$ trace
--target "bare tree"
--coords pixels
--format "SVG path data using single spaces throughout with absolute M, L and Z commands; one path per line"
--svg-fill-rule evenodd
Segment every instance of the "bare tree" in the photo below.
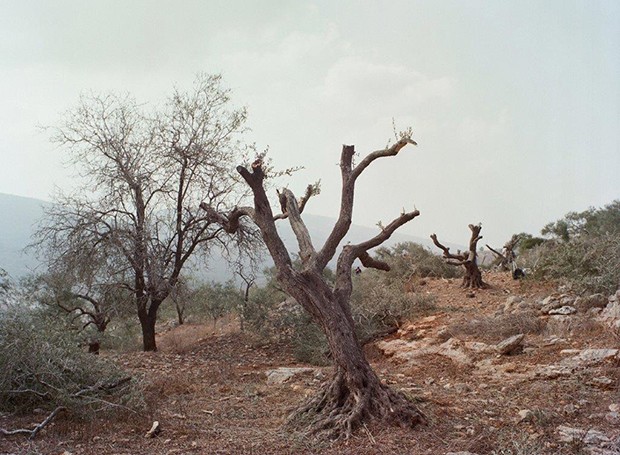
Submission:
M 222 88 L 220 76 L 199 75 L 192 92 L 176 91 L 159 110 L 150 110 L 127 96 L 83 96 L 78 107 L 70 112 L 56 131 L 55 141 L 71 151 L 73 163 L 78 167 L 82 180 L 74 195 L 58 197 L 48 211 L 46 221 L 37 234 L 40 244 L 55 252 L 50 261 L 76 252 L 111 257 L 117 266 L 109 281 L 131 291 L 142 330 L 144 351 L 156 351 L 155 326 L 159 307 L 175 286 L 189 258 L 198 252 L 207 252 L 213 244 L 225 245 L 232 239 L 218 224 L 210 222 L 198 206 L 204 198 L 220 211 L 236 205 L 247 190 L 229 167 L 243 158 L 240 136 L 245 129 L 246 111 L 229 109 L 229 91 Z M 242 235 L 233 240 L 239 245 L 259 239 L 253 231 L 242 227 Z
M 333 437 L 348 437 L 355 428 L 367 421 L 373 419 L 412 426 L 424 420 L 423 416 L 405 396 L 382 383 L 367 361 L 355 333 L 350 304 L 352 289 L 352 265 L 358 257 L 364 266 L 389 271 L 389 265 L 370 256 L 368 251 L 386 241 L 396 229 L 419 215 L 418 211 L 403 213 L 386 226 L 374 237 L 362 243 L 344 245 L 338 258 L 335 283 L 331 286 L 324 277 L 323 272 L 350 228 L 352 219 L 355 185 L 358 178 L 366 168 L 378 158 L 394 156 L 408 144 L 415 144 L 408 131 L 392 146 L 370 153 L 356 165 L 353 161 L 355 154 L 354 146 L 343 146 L 340 162 L 342 180 L 341 205 L 338 218 L 325 244 L 318 251 L 314 246 L 301 215 L 310 197 L 318 193 L 318 185 L 310 185 L 298 201 L 290 189 L 283 189 L 278 194 L 282 213 L 274 215 L 264 187 L 265 169 L 261 159 L 256 160 L 249 169 L 240 165 L 237 170 L 252 190 L 254 197 L 254 207 L 239 207 L 225 214 L 205 202 L 201 205 L 206 211 L 211 221 L 217 221 L 230 233 L 236 232 L 242 217 L 250 217 L 259 228 L 277 270 L 277 279 L 285 291 L 301 305 L 325 333 L 335 368 L 334 376 L 317 395 L 306 403 L 291 416 L 290 422 L 310 422 L 308 430 L 311 434 L 319 433 Z M 277 219 L 288 219 L 299 245 L 301 268 L 297 270 L 274 224 Z
M 468 226 L 472 233 L 469 244 L 469 251 L 461 252 L 460 250 L 455 254 L 450 253 L 449 248 L 441 244 L 438 240 L 435 233 L 430 236 L 434 244 L 443 251 L 443 256 L 448 264 L 456 266 L 463 266 L 465 270 L 465 274 L 463 279 L 462 286 L 468 288 L 484 288 L 488 286 L 483 282 L 481 273 L 477 263 L 477 242 L 483 237 L 479 234 L 482 228 L 481 224 L 476 225 L 470 224 Z

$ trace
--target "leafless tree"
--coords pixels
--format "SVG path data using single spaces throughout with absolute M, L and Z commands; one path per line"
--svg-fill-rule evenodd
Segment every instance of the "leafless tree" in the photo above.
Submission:
M 332 437 L 347 437 L 358 426 L 371 419 L 412 426 L 424 420 L 422 415 L 406 397 L 383 384 L 369 364 L 355 334 L 350 302 L 352 287 L 352 265 L 358 257 L 364 266 L 389 271 L 389 265 L 370 256 L 369 250 L 380 245 L 388 239 L 396 229 L 419 215 L 418 211 L 402 213 L 372 238 L 364 242 L 344 245 L 338 258 L 335 283 L 330 285 L 322 273 L 351 227 L 355 185 L 358 178 L 369 165 L 379 158 L 397 155 L 407 144 L 415 144 L 409 131 L 401 136 L 395 144 L 367 155 L 358 164 L 354 164 L 355 146 L 343 146 L 340 161 L 342 180 L 341 205 L 338 218 L 324 245 L 317 251 L 301 215 L 310 197 L 318 193 L 318 185 L 310 185 L 298 201 L 290 189 L 284 189 L 277 193 L 282 213 L 274 215 L 264 187 L 265 169 L 262 160 L 256 160 L 249 169 L 240 165 L 237 170 L 250 187 L 254 196 L 254 207 L 238 207 L 225 214 L 210 205 L 206 200 L 202 205 L 211 221 L 217 221 L 230 233 L 236 232 L 241 219 L 247 216 L 257 224 L 277 270 L 277 278 L 283 289 L 301 305 L 325 333 L 335 368 L 334 376 L 317 395 L 306 403 L 291 416 L 290 422 L 310 422 L 308 430 L 312 435 L 318 433 Z M 280 219 L 288 219 L 298 242 L 301 267 L 296 269 L 274 223 Z
M 54 252 L 50 261 L 76 253 L 111 258 L 116 267 L 108 281 L 131 291 L 142 330 L 144 351 L 156 351 L 155 326 L 159 307 L 175 286 L 190 257 L 199 252 L 207 253 L 213 244 L 226 245 L 232 239 L 218 224 L 211 222 L 198 207 L 201 199 L 223 211 L 235 206 L 247 190 L 235 173 L 228 170 L 243 157 L 243 147 L 240 141 L 246 119 L 246 109 L 230 109 L 229 91 L 222 88 L 220 76 L 198 75 L 192 92 L 175 91 L 160 109 L 150 109 L 127 96 L 83 96 L 77 108 L 69 112 L 56 132 L 54 140 L 71 151 L 73 164 L 78 167 L 82 179 L 73 195 L 60 195 L 48 210 L 45 223 L 38 231 L 38 243 Z M 242 226 L 242 234 L 233 241 L 239 246 L 259 239 L 255 231 Z
M 460 249 L 456 254 L 450 253 L 449 248 L 441 244 L 438 240 L 435 233 L 430 236 L 434 244 L 443 251 L 443 256 L 448 264 L 456 266 L 462 266 L 466 269 L 462 284 L 465 288 L 484 288 L 488 286 L 483 282 L 481 273 L 477 263 L 477 242 L 483 237 L 479 234 L 482 228 L 481 224 L 476 225 L 470 224 L 468 226 L 472 233 L 469 244 L 469 250 L 461 253 Z

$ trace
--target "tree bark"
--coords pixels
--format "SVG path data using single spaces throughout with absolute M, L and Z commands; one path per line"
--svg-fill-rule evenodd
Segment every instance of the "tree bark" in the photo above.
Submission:
M 489 286 L 483 281 L 481 272 L 477 264 L 477 242 L 483 237 L 479 234 L 482 228 L 480 224 L 476 225 L 470 224 L 469 227 L 472 233 L 469 244 L 469 250 L 464 252 L 458 251 L 456 254 L 450 253 L 449 248 L 441 244 L 437 238 L 436 233 L 430 236 L 434 244 L 443 251 L 443 256 L 448 264 L 456 266 L 463 266 L 465 270 L 465 274 L 461 285 L 466 288 L 485 288 Z
M 263 185 L 264 175 L 261 158 L 255 161 L 250 170 L 239 165 L 238 171 L 251 188 L 254 195 L 254 207 L 237 207 L 226 216 L 205 203 L 201 204 L 211 221 L 219 223 L 227 232 L 235 233 L 239 226 L 239 218 L 249 216 L 259 228 L 277 270 L 276 278 L 284 290 L 296 300 L 322 329 L 327 338 L 335 369 L 333 377 L 320 392 L 289 417 L 289 423 L 304 426 L 308 433 L 325 435 L 332 438 L 349 437 L 355 428 L 372 419 L 411 426 L 424 421 L 422 413 L 401 393 L 395 391 L 383 384 L 372 369 L 355 334 L 350 305 L 352 286 L 351 270 L 356 258 L 366 267 L 389 270 L 388 265 L 371 257 L 367 252 L 386 241 L 396 229 L 419 215 L 418 211 L 404 212 L 381 230 L 376 236 L 362 243 L 344 246 L 339 256 L 335 284 L 329 285 L 323 276 L 323 272 L 350 228 L 352 217 L 355 180 L 375 159 L 395 155 L 408 144 L 416 145 L 409 135 L 404 135 L 391 147 L 370 153 L 354 167 L 353 161 L 355 151 L 353 146 L 343 146 L 340 163 L 342 178 L 341 208 L 338 218 L 323 247 L 316 251 L 301 214 L 309 198 L 318 193 L 318 185 L 308 187 L 299 202 L 287 188 L 278 193 L 282 214 L 274 216 Z M 288 219 L 300 249 L 301 270 L 294 270 L 290 256 L 275 227 L 275 220 Z
M 157 317 L 157 310 L 161 302 L 151 302 L 149 309 L 144 308 L 138 310 L 138 314 L 142 332 L 143 344 L 143 349 L 145 352 L 152 351 L 152 352 L 157 351 L 156 339 L 155 334 L 155 329 Z
M 333 439 L 350 436 L 353 430 L 365 422 L 374 419 L 386 423 L 410 426 L 424 422 L 424 417 L 402 393 L 394 391 L 382 383 L 370 365 L 356 336 L 348 302 L 338 301 L 319 274 L 305 272 L 293 274 L 296 276 L 279 279 L 282 285 L 312 316 L 315 322 L 322 328 L 327 340 L 335 369 L 334 376 L 327 382 L 319 393 L 289 416 L 289 423 L 295 425 L 301 422 L 311 422 L 306 431 L 310 434 L 321 434 Z

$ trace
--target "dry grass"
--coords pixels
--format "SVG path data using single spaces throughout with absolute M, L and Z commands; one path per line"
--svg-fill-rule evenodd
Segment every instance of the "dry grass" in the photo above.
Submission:
M 545 327 L 545 322 L 533 312 L 513 314 L 497 317 L 491 317 L 487 316 L 466 321 L 458 322 L 449 326 L 448 330 L 451 335 L 457 337 L 471 337 L 472 339 L 495 343 L 514 335 L 522 333 L 525 334 L 538 334 L 542 333 Z

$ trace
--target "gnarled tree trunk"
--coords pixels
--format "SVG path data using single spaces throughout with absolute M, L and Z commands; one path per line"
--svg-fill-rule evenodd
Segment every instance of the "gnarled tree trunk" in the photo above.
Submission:
M 316 251 L 301 215 L 309 198 L 318 193 L 318 185 L 310 185 L 299 202 L 288 188 L 278 193 L 282 213 L 274 216 L 263 186 L 264 172 L 261 159 L 253 162 L 251 171 L 243 167 L 236 168 L 254 192 L 254 207 L 238 207 L 228 214 L 222 214 L 206 204 L 201 205 L 207 212 L 210 219 L 218 222 L 229 232 L 236 232 L 242 216 L 250 216 L 258 226 L 277 269 L 277 278 L 283 289 L 299 302 L 322 329 L 327 338 L 335 369 L 334 376 L 319 393 L 290 416 L 289 423 L 305 423 L 308 433 L 326 435 L 333 438 L 348 437 L 356 427 L 372 419 L 411 426 L 424 421 L 423 415 L 404 395 L 389 388 L 381 382 L 367 360 L 356 336 L 349 302 L 352 290 L 352 265 L 357 258 L 365 266 L 389 271 L 388 265 L 371 257 L 367 251 L 385 242 L 396 229 L 419 215 L 418 211 L 403 213 L 368 241 L 344 246 L 338 258 L 335 285 L 328 284 L 322 273 L 351 226 L 355 181 L 364 169 L 377 158 L 395 155 L 408 144 L 415 144 L 408 135 L 403 135 L 399 141 L 391 147 L 370 153 L 357 165 L 353 166 L 354 146 L 344 146 L 341 157 L 342 190 L 340 214 L 332 231 L 322 248 Z M 300 249 L 301 270 L 294 269 L 288 252 L 276 230 L 275 220 L 289 219 Z
M 450 253 L 449 248 L 441 244 L 438 240 L 435 233 L 430 236 L 434 244 L 443 251 L 443 256 L 448 264 L 458 266 L 463 266 L 465 270 L 465 274 L 463 279 L 462 286 L 466 288 L 486 288 L 487 284 L 483 281 L 481 272 L 477 264 L 477 243 L 482 237 L 480 234 L 481 228 L 481 224 L 475 225 L 471 224 L 468 226 L 472 233 L 469 244 L 469 249 L 465 252 L 458 251 L 457 254 Z

